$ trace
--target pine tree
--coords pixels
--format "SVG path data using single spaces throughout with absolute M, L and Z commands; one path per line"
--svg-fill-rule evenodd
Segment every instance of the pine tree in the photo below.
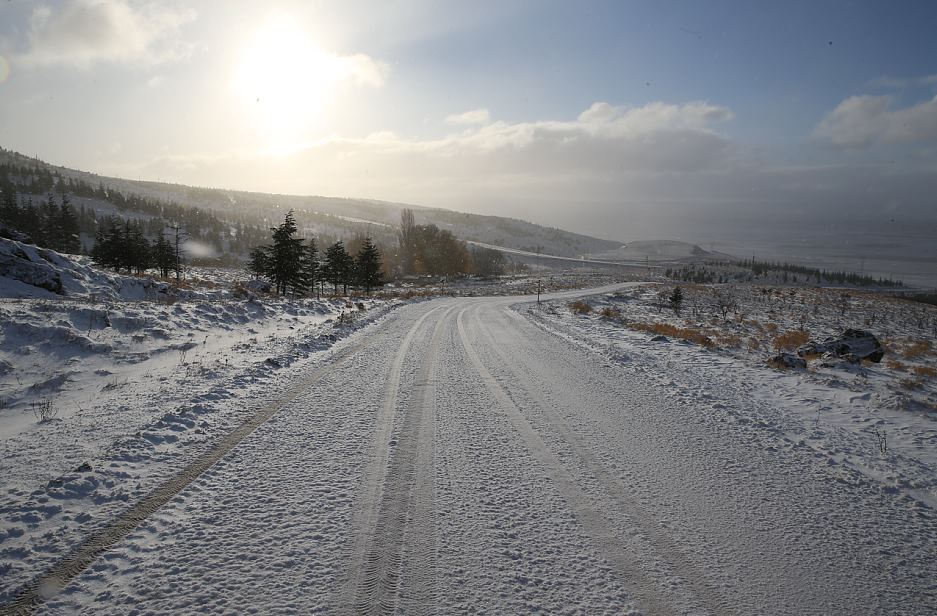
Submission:
M 250 251 L 247 269 L 257 278 L 263 278 L 267 276 L 270 266 L 269 246 L 258 246 Z
M 58 244 L 55 249 L 68 254 L 76 254 L 81 250 L 79 221 L 75 211 L 67 195 L 63 193 L 62 198 L 62 203 L 58 211 L 57 222 L 55 226 Z
M 301 285 L 303 290 L 307 293 L 312 292 L 315 288 L 320 276 L 320 265 L 318 259 L 318 249 L 314 238 L 310 238 L 304 248 L 301 260 Z
M 673 291 L 669 298 L 669 302 L 675 314 L 679 317 L 683 302 L 683 294 L 682 290 L 680 286 L 676 286 Z
M 337 295 L 339 285 L 343 285 L 344 293 L 347 296 L 347 287 L 351 277 L 353 268 L 353 260 L 347 252 L 342 241 L 340 240 L 333 244 L 326 250 L 325 259 L 323 266 L 323 277 L 334 286 L 334 291 Z
M 365 288 L 366 293 L 370 296 L 372 288 L 382 285 L 381 256 L 379 251 L 372 241 L 370 237 L 366 237 L 363 244 L 356 257 L 355 270 L 358 283 Z
M 290 290 L 301 290 L 301 264 L 303 252 L 303 239 L 293 237 L 298 230 L 292 210 L 286 214 L 284 222 L 280 226 L 270 229 L 273 233 L 273 244 L 270 251 L 269 267 L 267 275 L 275 285 L 278 293 L 285 294 Z
M 153 264 L 158 270 L 161 277 L 168 278 L 171 272 L 175 270 L 176 266 L 174 249 L 172 245 L 161 231 L 157 236 L 152 249 L 152 258 Z

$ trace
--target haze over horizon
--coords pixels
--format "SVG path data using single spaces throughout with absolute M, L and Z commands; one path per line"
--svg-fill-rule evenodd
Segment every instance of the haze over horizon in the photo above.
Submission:
M 645 229 L 672 236 L 699 230 L 703 242 L 714 226 L 758 221 L 896 223 L 907 229 L 937 222 L 937 43 L 928 31 L 937 18 L 935 7 L 854 2 L 796 2 L 770 7 L 720 3 L 592 2 L 585 4 L 507 2 L 476 7 L 460 3 L 228 3 L 71 0 L 38 4 L 14 0 L 0 5 L 0 145 L 55 163 L 106 175 L 265 192 L 369 198 L 516 217 L 607 238 L 628 239 Z

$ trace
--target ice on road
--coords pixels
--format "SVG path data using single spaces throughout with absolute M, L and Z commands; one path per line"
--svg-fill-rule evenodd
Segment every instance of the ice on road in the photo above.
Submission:
M 851 476 L 776 431 L 730 422 L 663 394 L 658 384 L 625 371 L 599 354 L 549 334 L 510 309 L 511 298 L 439 299 L 407 306 L 338 345 L 346 348 L 317 380 L 39 607 L 40 613 L 134 614 L 147 613 L 524 614 L 920 614 L 937 612 L 937 520 L 932 509 L 903 495 L 887 492 L 858 474 Z M 723 405 L 746 405 L 745 399 L 725 399 Z

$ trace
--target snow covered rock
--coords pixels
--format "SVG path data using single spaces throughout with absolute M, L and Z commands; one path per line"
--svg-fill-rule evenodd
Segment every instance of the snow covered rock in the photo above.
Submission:
M 864 330 L 852 329 L 846 329 L 843 334 L 836 338 L 831 337 L 819 343 L 811 342 L 797 348 L 797 355 L 801 357 L 830 354 L 858 363 L 860 361 L 866 359 L 876 363 L 881 361 L 885 352 L 877 338 L 871 333 Z
M 800 356 L 789 353 L 781 353 L 767 361 L 769 366 L 779 369 L 805 369 L 807 365 L 806 361 Z
M 49 252 L 13 241 L 3 241 L 0 245 L 0 276 L 57 294 L 63 294 L 63 286 L 60 274 L 51 262 Z

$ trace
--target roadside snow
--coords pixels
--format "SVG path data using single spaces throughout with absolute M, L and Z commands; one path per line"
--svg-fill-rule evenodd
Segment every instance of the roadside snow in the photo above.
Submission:
M 770 354 L 763 343 L 747 343 L 746 337 L 762 323 L 781 323 L 763 331 L 771 337 L 790 328 L 801 316 L 772 302 L 758 303 L 758 289 L 731 288 L 739 316 L 709 318 L 706 305 L 693 312 L 684 305 L 684 319 L 676 317 L 670 309 L 658 309 L 659 286 L 645 287 L 587 298 L 588 312 L 579 314 L 564 302 L 550 301 L 538 309 L 536 305 L 521 305 L 515 309 L 542 328 L 582 346 L 596 350 L 626 369 L 657 380 L 661 394 L 705 413 L 725 416 L 726 421 L 774 433 L 781 439 L 810 448 L 831 464 L 858 471 L 881 484 L 881 490 L 902 493 L 937 509 L 937 407 L 933 406 L 936 379 L 925 375 L 934 363 L 933 340 L 926 329 L 933 308 L 866 294 L 853 299 L 845 314 L 820 303 L 824 290 L 799 289 L 787 298 L 799 306 L 806 303 L 814 338 L 836 333 L 852 319 L 865 324 L 877 313 L 876 329 L 890 351 L 882 364 L 853 364 L 826 360 L 813 360 L 808 370 L 779 371 L 764 364 Z M 709 348 L 676 338 L 669 339 L 634 329 L 636 324 L 667 323 L 705 333 L 714 344 Z M 910 370 L 896 371 L 892 366 L 900 358 L 903 363 L 923 367 L 911 390 L 901 385 Z M 725 400 L 751 400 L 754 404 L 740 413 Z M 697 286 L 695 301 L 703 303 L 704 288 Z M 909 351 L 915 340 L 924 353 Z M 811 299 L 798 302 L 797 293 Z
M 335 342 L 378 320 L 399 304 L 399 300 L 357 299 L 290 300 L 282 299 L 239 299 L 227 287 L 174 289 L 168 283 L 106 273 L 75 258 L 6 240 L 0 246 L 0 304 L 0 554 L 0 603 L 10 600 L 18 588 L 81 539 L 140 498 L 238 424 L 276 391 L 315 361 L 321 361 Z M 34 285 L 41 280 L 61 281 L 61 294 Z

